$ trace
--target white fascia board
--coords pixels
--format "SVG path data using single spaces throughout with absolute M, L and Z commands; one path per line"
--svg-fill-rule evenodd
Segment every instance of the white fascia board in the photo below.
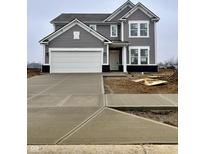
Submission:
M 102 51 L 105 49 L 101 48 L 49 48 L 49 51 L 57 51 L 55 52 L 62 51 Z
M 116 10 L 109 16 L 107 16 L 109 17 L 105 19 L 104 22 L 107 21 L 109 21 L 115 17 L 128 6 L 130 6 L 132 8 L 135 6 L 132 2 L 128 0 L 127 2 L 126 2 Z
M 51 35 L 50 35 L 39 42 L 42 43 L 43 43 L 44 40 L 48 39 L 48 41 L 51 41 L 52 40 L 63 33 L 71 28 L 76 25 L 80 26 L 82 28 L 99 39 L 102 41 L 107 40 L 105 41 L 112 42 L 100 34 L 98 33 L 94 30 L 80 21 L 76 18 L 65 26 L 55 32 Z
M 157 16 L 148 9 L 145 7 L 140 3 L 139 3 L 134 6 L 136 7 L 134 7 L 128 12 L 123 16 L 119 19 L 122 20 L 125 18 L 127 18 L 131 15 L 136 11 L 139 9 L 143 12 L 149 17 L 151 18 L 154 17 L 157 19 L 155 20 L 159 20 L 159 17 Z

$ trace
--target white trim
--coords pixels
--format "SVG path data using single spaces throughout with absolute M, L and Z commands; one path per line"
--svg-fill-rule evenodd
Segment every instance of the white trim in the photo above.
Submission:
M 122 60 L 123 68 L 123 72 L 127 72 L 127 50 L 126 46 L 123 46 L 122 51 Z
M 109 65 L 109 44 L 107 44 L 107 61 L 106 65 Z
M 49 48 L 49 51 L 101 51 L 104 49 L 102 48 Z
M 150 65 L 150 46 L 130 46 L 129 49 L 129 65 L 146 65 L 144 66 L 149 65 Z M 141 54 L 140 50 L 142 49 L 148 49 L 148 64 L 141 64 Z M 131 49 L 138 49 L 138 64 L 131 64 Z M 152 63 L 151 65 L 153 65 Z
M 121 20 L 127 18 L 131 15 L 136 11 L 139 9 L 143 12 L 149 17 L 152 18 L 153 17 L 157 18 L 154 20 L 158 21 L 160 18 L 157 16 L 151 11 L 139 2 L 134 6 L 134 7 L 123 16 L 119 19 Z
M 112 42 L 94 30 L 92 29 L 88 26 L 83 23 L 76 18 L 65 26 L 61 28 L 55 32 L 50 35 L 49 35 L 40 41 L 40 43 L 45 43 L 42 41 L 46 40 L 50 41 L 52 40 L 63 33 L 71 28 L 76 25 L 80 26 L 82 28 L 91 34 L 96 37 L 100 40 L 102 41 L 107 40 L 105 41 Z
M 155 43 L 154 41 L 155 45 L 155 64 L 157 64 L 157 25 L 155 21 L 154 24 L 154 35 Z
M 97 31 L 97 25 L 95 24 L 90 24 L 89 27 L 91 28 L 93 25 L 93 30 Z
M 129 20 L 128 23 L 129 27 L 128 25 L 129 37 L 130 38 L 149 38 L 149 24 L 150 26 L 149 21 L 145 20 Z M 146 23 L 147 25 L 147 36 L 140 36 L 140 24 L 142 23 Z M 131 24 L 134 24 L 132 23 L 137 23 L 138 25 L 138 36 L 131 36 Z
M 51 59 L 52 55 L 51 57 L 51 52 L 55 51 L 55 52 L 70 51 L 78 51 L 76 52 L 81 51 L 100 51 L 101 53 L 101 65 L 103 65 L 103 53 L 104 49 L 102 48 L 48 48 L 49 54 L 49 59 L 50 71 L 51 74 L 52 70 L 51 63 Z M 101 71 L 102 73 L 102 70 Z
M 124 41 L 124 22 L 122 20 L 121 25 L 121 41 Z
M 129 0 L 127 1 L 117 9 L 109 16 L 104 20 L 104 22 L 107 21 L 109 21 L 115 17 L 128 6 L 131 8 L 133 8 L 135 5 Z
M 110 37 L 118 37 L 118 25 L 116 24 L 111 24 L 110 27 Z M 112 35 L 112 27 L 115 27 L 116 29 L 116 35 L 114 35 L 116 36 Z

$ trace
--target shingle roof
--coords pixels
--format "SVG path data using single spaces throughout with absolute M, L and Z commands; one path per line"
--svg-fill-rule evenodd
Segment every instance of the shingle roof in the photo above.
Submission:
M 85 21 L 94 21 L 98 22 L 102 21 L 107 18 L 110 14 L 86 14 L 70 13 L 64 13 L 60 15 L 51 21 L 51 23 L 59 22 L 57 23 L 63 22 L 61 23 L 69 22 L 75 19 L 76 18 L 84 22 Z

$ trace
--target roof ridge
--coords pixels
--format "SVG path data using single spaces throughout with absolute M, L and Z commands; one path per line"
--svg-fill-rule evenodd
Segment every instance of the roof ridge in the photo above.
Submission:
M 60 13 L 63 14 L 99 14 L 97 15 L 102 14 L 112 14 L 110 13 Z

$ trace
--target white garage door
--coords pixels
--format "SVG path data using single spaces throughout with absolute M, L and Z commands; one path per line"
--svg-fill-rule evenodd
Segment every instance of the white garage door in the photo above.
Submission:
M 99 51 L 76 51 L 52 51 L 50 57 L 51 55 L 51 68 L 50 72 L 53 73 L 87 73 L 102 72 L 101 59 L 101 52 Z

